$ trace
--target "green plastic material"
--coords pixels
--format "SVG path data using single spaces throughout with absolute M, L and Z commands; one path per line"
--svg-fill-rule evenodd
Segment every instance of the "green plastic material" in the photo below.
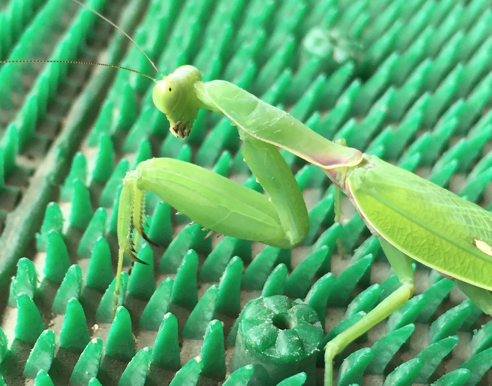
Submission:
M 307 385 L 315 385 L 315 374 L 317 347 L 322 337 L 322 329 L 316 312 L 311 308 L 299 300 L 293 301 L 283 296 L 273 296 L 266 298 L 260 298 L 249 302 L 241 314 L 237 335 L 233 360 L 233 370 L 237 369 L 247 364 L 253 364 L 255 371 L 250 383 L 252 385 L 275 384 L 303 370 L 307 375 Z

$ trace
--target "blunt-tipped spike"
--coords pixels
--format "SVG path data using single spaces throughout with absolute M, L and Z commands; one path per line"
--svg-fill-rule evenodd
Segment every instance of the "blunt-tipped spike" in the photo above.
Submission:
M 111 139 L 108 135 L 101 135 L 99 142 L 99 147 L 94 168 L 92 171 L 92 179 L 97 182 L 102 184 L 107 182 L 112 174 L 113 168 L 114 149 Z
M 302 372 L 300 373 L 292 376 L 284 380 L 277 384 L 277 386 L 301 386 L 305 384 L 307 377 L 306 373 Z
M 346 317 L 348 317 L 354 314 L 362 311 L 367 313 L 372 310 L 377 303 L 382 291 L 380 285 L 374 284 L 356 296 L 352 302 L 348 306 L 345 313 Z
M 235 318 L 239 315 L 240 309 L 240 295 L 241 277 L 243 269 L 243 261 L 237 256 L 231 260 L 222 277 L 219 284 L 219 290 L 216 302 L 216 312 Z
M 143 300 L 149 300 L 154 293 L 155 289 L 154 269 L 154 261 L 152 248 L 147 243 L 141 250 L 138 256 L 140 260 L 147 264 L 135 264 L 129 283 L 129 294 L 134 297 Z
M 267 246 L 262 250 L 248 266 L 242 278 L 242 288 L 249 290 L 260 290 L 263 288 L 264 284 L 272 269 L 279 261 L 281 254 L 288 254 L 290 258 L 290 250 L 283 250 L 275 247 Z
M 103 344 L 102 340 L 98 338 L 93 338 L 88 344 L 80 356 L 72 372 L 70 379 L 70 385 L 75 386 L 86 386 L 91 379 L 97 376 L 99 370 L 101 357 L 103 352 Z
M 74 228 L 79 230 L 84 231 L 89 224 L 92 218 L 92 207 L 89 193 L 87 189 L 83 183 L 79 180 L 75 180 L 73 184 L 72 205 L 71 212 L 68 220 L 70 225 Z
M 287 280 L 288 270 L 287 266 L 285 264 L 281 263 L 275 268 L 267 278 L 264 286 L 262 292 L 262 296 L 266 297 L 278 295 L 283 295 L 284 293 L 285 285 Z
M 170 386 L 196 386 L 201 373 L 202 365 L 202 361 L 200 357 L 195 357 L 187 363 L 178 371 L 173 379 L 169 385 Z
M 0 329 L 0 365 L 6 357 L 8 353 L 9 350 L 8 345 L 8 341 L 5 334 L 1 328 Z
M 53 302 L 52 310 L 57 314 L 64 314 L 69 300 L 73 298 L 77 299 L 79 298 L 82 285 L 82 271 L 79 265 L 73 265 L 68 269 L 67 273 L 60 286 Z
M 451 352 L 458 342 L 458 336 L 453 336 L 444 339 L 438 342 L 432 344 L 420 352 L 415 358 L 420 360 L 424 365 L 418 376 L 416 377 L 415 381 L 419 383 L 427 383 L 429 378 L 434 372 L 443 359 Z
M 415 329 L 415 324 L 408 324 L 408 325 L 393 331 L 380 339 L 372 345 L 371 349 L 375 354 L 366 371 L 373 374 L 383 374 L 386 367 L 393 357 L 398 351 L 403 344 L 407 341 Z
M 426 304 L 418 316 L 417 321 L 421 323 L 427 323 L 436 311 L 438 307 L 447 296 L 451 290 L 454 286 L 454 281 L 443 279 L 445 280 L 440 280 L 427 289 L 422 295 L 426 300 Z
M 306 296 L 314 276 L 323 263 L 329 252 L 329 247 L 323 246 L 312 254 L 296 267 L 286 281 L 284 293 L 290 297 L 297 298 Z
M 401 307 L 390 316 L 387 325 L 387 330 L 392 331 L 400 328 L 410 323 L 413 323 L 426 304 L 426 298 L 422 295 L 418 295 L 409 300 L 406 304 Z
M 36 376 L 35 382 L 35 386 L 54 386 L 54 384 L 47 372 L 43 370 L 40 370 Z
M 134 90 L 130 84 L 126 84 L 124 88 L 122 97 L 121 106 L 119 110 L 118 118 L 116 124 L 117 129 L 126 131 L 129 130 L 135 121 L 137 116 L 136 107 L 136 103 Z
M 338 385 L 341 386 L 348 386 L 352 384 L 362 384 L 362 376 L 366 368 L 374 357 L 374 352 L 369 348 L 363 348 L 349 355 L 343 362 L 340 368 L 339 380 Z
M 135 348 L 133 339 L 131 319 L 128 311 L 123 307 L 118 307 L 113 323 L 110 329 L 106 343 L 105 355 L 121 361 L 130 361 L 135 354 Z
M 163 202 L 161 202 L 155 210 L 151 220 L 148 232 L 148 235 L 151 240 L 160 246 L 167 247 L 170 243 L 172 239 L 171 209 L 169 205 Z
M 65 314 L 65 316 L 60 334 L 60 347 L 61 347 L 70 351 L 78 352 L 82 352 L 89 342 L 90 340 L 89 334 L 87 328 L 85 313 L 78 299 L 72 298 L 68 303 Z
M 221 322 L 217 320 L 213 320 L 208 325 L 205 334 L 204 342 L 201 354 L 203 365 L 201 374 L 206 377 L 220 381 L 224 379 L 226 375 L 226 371 L 225 354 L 223 330 Z
M 192 310 L 196 305 L 198 301 L 197 288 L 197 279 L 198 257 L 195 251 L 191 250 L 186 253 L 186 254 L 181 265 L 178 270 L 172 292 L 172 303 Z
M 93 249 L 86 276 L 86 283 L 87 287 L 98 291 L 103 292 L 107 289 L 113 279 L 113 273 L 110 248 L 108 243 L 104 237 L 99 237 L 95 244 L 94 249 Z
M 471 375 L 471 371 L 467 369 L 458 369 L 443 376 L 431 385 L 434 386 L 464 386 Z
M 350 294 L 364 274 L 370 267 L 372 265 L 373 259 L 372 255 L 370 255 L 361 259 L 342 272 L 337 278 L 332 291 L 328 300 L 328 304 L 332 305 L 343 306 L 347 304 L 350 297 Z
M 189 317 L 183 329 L 182 334 L 185 338 L 197 340 L 201 340 L 205 334 L 206 327 L 213 318 L 219 288 L 217 285 L 213 285 L 206 291 L 194 308 Z
M 404 363 L 398 367 L 391 373 L 387 376 L 383 385 L 384 386 L 408 386 L 412 385 L 418 375 L 424 366 L 423 362 L 417 358 L 414 358 Z
M 138 352 L 133 358 L 128 365 L 122 375 L 118 384 L 118 386 L 144 386 L 149 368 L 152 353 L 152 349 L 149 347 L 145 347 Z
M 41 370 L 48 371 L 50 370 L 54 355 L 55 341 L 55 333 L 51 330 L 45 330 L 39 337 L 26 362 L 24 370 L 24 375 L 28 378 L 36 378 L 37 373 Z
M 143 312 L 139 322 L 139 330 L 158 331 L 164 316 L 167 312 L 171 301 L 171 297 L 174 281 L 172 278 L 168 278 L 162 282 L 153 294 Z
M 47 206 L 44 218 L 40 233 L 36 233 L 36 246 L 39 251 L 46 251 L 48 246 L 48 236 L 50 231 L 55 231 L 61 234 L 63 230 L 63 215 L 60 208 L 57 203 L 52 202 Z
M 102 385 L 97 378 L 91 378 L 91 379 L 88 384 L 88 386 L 102 386 Z
M 45 265 L 43 272 L 46 278 L 51 281 L 60 284 L 63 280 L 70 266 L 70 261 L 66 245 L 61 235 L 53 230 L 48 233 L 48 244 Z
M 99 304 L 98 308 L 96 312 L 96 321 L 103 323 L 111 323 L 113 318 L 113 304 L 114 294 L 116 282 L 116 277 L 107 289 L 102 298 Z M 118 300 L 118 304 L 120 307 L 123 303 L 124 298 L 126 293 L 128 281 L 128 272 L 123 272 L 121 277 L 120 286 L 120 295 Z
M 20 294 L 17 298 L 17 320 L 15 330 L 15 338 L 28 343 L 34 344 L 42 332 L 45 328 L 42 321 L 40 314 L 36 306 L 30 297 L 25 294 Z
M 304 302 L 312 307 L 317 313 L 323 327 L 324 329 L 324 324 L 326 312 L 326 305 L 330 294 L 336 280 L 336 278 L 333 274 L 329 273 L 322 277 L 312 286 L 307 295 Z
M 253 374 L 254 369 L 252 365 L 247 365 L 245 366 L 240 368 L 233 372 L 227 379 L 223 386 L 247 386 Z
M 152 158 L 152 151 L 151 144 L 148 140 L 144 140 L 140 145 L 137 152 L 134 163 L 133 168 L 134 169 L 142 162 Z
M 178 333 L 178 323 L 176 318 L 172 313 L 167 313 L 163 319 L 156 338 L 154 349 L 152 356 L 152 364 L 159 367 L 173 371 L 177 371 L 181 368 L 180 359 L 180 351 Z
M 65 180 L 64 184 L 61 189 L 60 194 L 60 199 L 65 202 L 69 202 L 72 198 L 74 186 L 74 181 L 78 180 L 82 182 L 85 186 L 87 179 L 87 162 L 86 158 L 84 154 L 79 152 L 74 156 L 72 164 L 69 174 Z
M 455 334 L 458 330 L 463 322 L 471 312 L 471 305 L 465 302 L 451 309 L 442 315 L 435 321 L 434 321 L 430 327 L 430 342 L 433 343 Z
M 214 249 L 206 259 L 200 271 L 200 280 L 206 282 L 218 282 L 227 266 L 231 257 L 236 256 L 242 257 L 246 261 L 251 261 L 251 241 L 242 240 L 226 236 Z
M 98 208 L 96 211 L 82 237 L 78 248 L 77 253 L 80 258 L 89 258 L 95 246 L 96 242 L 99 238 L 104 236 L 106 227 L 107 215 L 106 209 L 102 208 Z
M 488 349 L 475 355 L 470 359 L 459 367 L 462 369 L 466 369 L 470 370 L 471 374 L 470 378 L 468 380 L 467 384 L 472 385 L 476 385 L 482 378 L 485 373 L 491 368 L 492 364 L 492 349 Z
M 11 289 L 9 295 L 9 303 L 12 307 L 16 307 L 16 298 L 18 294 L 23 293 L 27 294 L 33 300 L 37 291 L 38 281 L 36 269 L 32 261 L 26 258 L 21 258 L 17 265 L 17 272 L 16 276 L 12 280 Z
M 129 161 L 126 159 L 122 159 L 118 164 L 114 170 L 111 176 L 105 186 L 103 190 L 99 201 L 99 205 L 106 208 L 111 208 L 116 199 L 118 188 L 126 174 L 129 170 Z

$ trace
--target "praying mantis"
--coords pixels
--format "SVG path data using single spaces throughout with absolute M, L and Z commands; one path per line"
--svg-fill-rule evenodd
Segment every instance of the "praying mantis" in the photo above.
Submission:
M 415 287 L 412 262 L 416 260 L 454 279 L 460 289 L 487 314 L 492 315 L 492 233 L 492 214 L 479 207 L 428 181 L 378 158 L 327 140 L 285 112 L 262 101 L 246 91 L 228 82 L 219 80 L 203 82 L 199 70 L 186 64 L 158 81 L 154 80 L 153 100 L 156 107 L 168 117 L 171 132 L 182 139 L 189 135 L 199 110 L 204 109 L 226 116 L 237 129 L 243 142 L 242 151 L 245 161 L 267 193 L 268 197 L 201 167 L 174 159 L 156 158 L 142 162 L 125 176 L 119 202 L 117 233 L 119 253 L 115 299 L 117 305 L 124 254 L 140 264 L 132 237 L 133 231 L 151 243 L 144 230 L 145 191 L 154 192 L 164 201 L 206 228 L 232 237 L 260 242 L 280 248 L 292 248 L 301 242 L 309 231 L 308 213 L 300 190 L 293 175 L 277 148 L 282 148 L 321 168 L 326 175 L 350 200 L 373 235 L 377 238 L 402 285 L 358 322 L 334 338 L 325 348 L 325 386 L 333 386 L 333 359 L 353 341 L 402 306 L 412 297 Z M 340 213 L 340 203 L 337 198 L 335 205 Z

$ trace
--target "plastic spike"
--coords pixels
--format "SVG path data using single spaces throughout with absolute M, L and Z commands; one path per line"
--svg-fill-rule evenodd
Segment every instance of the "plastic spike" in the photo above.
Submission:
M 183 145 L 180 150 L 176 158 L 177 159 L 186 162 L 191 162 L 191 159 L 192 151 L 189 145 Z
M 217 285 L 213 285 L 205 292 L 196 305 L 190 315 L 182 331 L 182 336 L 188 339 L 200 340 L 203 339 L 207 325 L 213 319 L 219 287 Z
M 153 214 L 152 220 L 150 221 L 150 225 L 148 229 L 148 237 L 155 243 L 163 247 L 167 247 L 171 243 L 172 237 L 171 209 L 169 205 L 161 201 L 156 208 Z
M 222 386 L 247 386 L 253 374 L 253 365 L 247 365 L 234 371 L 227 379 Z
M 351 294 L 353 290 L 366 271 L 371 267 L 373 260 L 373 255 L 368 255 L 353 264 L 345 270 L 337 277 L 334 285 L 328 300 L 328 304 L 334 306 L 343 306 L 347 305 Z
M 73 298 L 77 299 L 79 298 L 83 280 L 82 277 L 82 271 L 79 265 L 72 265 L 68 270 L 58 290 L 52 305 L 52 311 L 57 314 L 64 314 L 69 301 Z
M 51 330 L 45 330 L 39 337 L 34 346 L 26 362 L 23 375 L 28 378 L 36 378 L 38 371 L 43 370 L 47 372 L 50 370 L 54 356 L 55 342 L 55 333 Z
M 306 373 L 302 372 L 300 373 L 292 376 L 284 380 L 277 384 L 277 386 L 301 386 L 305 384 L 307 377 Z
M 130 361 L 135 354 L 135 348 L 133 339 L 131 318 L 129 313 L 125 307 L 120 306 L 117 310 L 116 314 L 108 334 L 105 347 L 105 355 L 114 359 L 125 362 Z
M 7 128 L 6 132 L 5 132 L 3 137 L 0 141 L 0 148 L 2 148 L 4 157 L 4 170 L 5 176 L 9 176 L 15 170 L 16 166 L 16 158 L 19 152 L 19 135 L 17 130 L 15 126 L 11 124 Z
M 85 186 L 87 179 L 87 162 L 86 158 L 84 154 L 79 152 L 74 157 L 70 171 L 61 189 L 60 194 L 60 199 L 65 202 L 69 202 L 72 198 L 74 183 L 77 180 L 81 181 Z
M 345 314 L 346 318 L 347 317 L 362 311 L 367 313 L 373 309 L 377 303 L 382 291 L 380 285 L 375 284 L 367 288 L 354 298 L 354 300 L 348 305 Z
M 97 378 L 91 378 L 88 384 L 88 386 L 102 386 L 102 385 Z
M 456 333 L 463 322 L 470 313 L 471 312 L 471 308 L 470 304 L 464 302 L 459 305 L 451 309 L 442 315 L 435 321 L 431 324 L 429 334 L 431 344 L 443 339 Z
M 38 281 L 36 269 L 32 261 L 26 258 L 22 258 L 18 261 L 17 268 L 17 273 L 13 281 L 14 292 L 10 291 L 9 296 L 9 304 L 14 307 L 16 306 L 16 296 L 21 293 L 25 293 L 33 300 L 37 291 L 38 285 Z
M 231 153 L 228 151 L 223 151 L 221 155 L 216 163 L 214 167 L 214 172 L 225 177 L 228 175 L 231 162 Z
M 141 142 L 141 143 L 134 161 L 133 168 L 131 169 L 136 169 L 136 168 L 140 163 L 149 159 L 152 158 L 152 152 L 151 143 L 147 140 L 145 140 Z
M 221 322 L 217 320 L 212 320 L 208 325 L 205 332 L 203 347 L 201 352 L 202 364 L 203 365 L 201 375 L 216 380 L 220 381 L 224 379 L 226 375 L 225 350 L 224 345 L 224 336 Z
M 89 192 L 85 186 L 80 180 L 76 180 L 73 184 L 73 190 L 71 212 L 68 221 L 71 227 L 75 228 L 79 230 L 84 231 L 89 224 L 91 220 L 93 215 Z
M 387 323 L 387 331 L 393 331 L 415 321 L 419 314 L 426 305 L 427 299 L 423 295 L 419 295 L 412 298 L 390 316 Z
M 54 384 L 47 372 L 43 370 L 40 370 L 36 376 L 35 381 L 35 386 L 54 386 Z
M 224 118 L 220 123 L 216 125 L 205 139 L 203 143 L 200 147 L 196 155 L 196 164 L 205 167 L 212 167 L 218 160 L 223 150 L 237 151 L 239 144 L 239 135 L 236 128 L 232 126 L 230 120 Z
M 154 276 L 154 261 L 152 248 L 149 244 L 145 244 L 137 256 L 146 264 L 136 264 L 134 265 L 132 274 L 130 278 L 128 290 L 130 295 L 138 299 L 145 300 L 149 300 L 155 291 L 156 287 Z
M 136 122 L 132 127 L 124 142 L 123 149 L 124 153 L 133 153 L 137 152 L 138 148 L 144 140 L 148 138 L 152 131 L 152 122 L 156 113 L 157 113 L 155 107 L 151 106 L 143 109 Z
M 91 147 L 96 147 L 102 135 L 109 135 L 111 134 L 113 111 L 113 103 L 106 100 L 102 107 L 96 122 L 88 138 L 88 145 Z
M 434 173 L 429 177 L 429 181 L 433 182 L 433 183 L 442 187 L 446 187 L 448 185 L 451 178 L 456 171 L 458 167 L 458 161 L 456 160 L 452 160 L 449 164 L 445 166 L 441 169 Z
M 189 309 L 194 309 L 198 301 L 197 288 L 197 279 L 198 257 L 197 253 L 193 250 L 189 250 L 184 257 L 181 265 L 178 270 L 172 292 L 172 303 Z
M 432 386 L 461 386 L 465 385 L 471 374 L 470 370 L 466 369 L 458 369 L 451 372 L 439 378 L 436 382 L 432 383 Z
M 336 277 L 331 273 L 327 273 L 322 277 L 315 282 L 315 283 L 310 289 L 304 301 L 307 304 L 313 308 L 317 313 L 322 325 L 324 330 L 324 324 L 326 312 L 326 305 L 330 294 L 336 280 Z
M 104 237 L 99 237 L 94 246 L 87 271 L 86 278 L 86 286 L 100 292 L 104 292 L 108 287 L 113 279 L 113 273 L 110 248 L 108 243 Z
M 311 282 L 316 273 L 323 263 L 327 256 L 329 251 L 329 247 L 323 246 L 300 263 L 294 270 L 287 279 L 284 291 L 285 295 L 295 298 L 305 297 L 311 285 Z
M 223 274 L 231 258 L 235 256 L 239 256 L 246 262 L 251 261 L 251 243 L 250 241 L 238 239 L 226 236 L 221 241 L 212 251 L 205 261 L 200 271 L 199 277 L 202 282 L 217 282 Z
M 301 191 L 303 192 L 307 185 L 316 166 L 314 165 L 306 165 L 303 167 L 295 174 L 295 178 L 298 185 Z
M 121 106 L 119 110 L 118 118 L 116 124 L 117 129 L 125 131 L 129 130 L 136 120 L 137 116 L 135 94 L 130 84 L 126 84 L 123 91 L 122 97 Z
M 430 345 L 419 353 L 415 358 L 420 360 L 424 365 L 418 376 L 414 381 L 421 383 L 427 383 L 428 379 L 434 372 L 436 368 L 441 362 L 452 350 L 457 344 L 459 340 L 457 336 L 451 336 Z
M 462 331 L 466 331 L 471 332 L 474 328 L 475 323 L 476 323 L 478 318 L 482 315 L 483 311 L 477 306 L 469 299 L 465 300 L 465 302 L 469 304 L 471 308 L 471 310 L 469 314 L 465 319 L 459 329 Z
M 112 317 L 113 313 L 113 300 L 116 281 L 115 277 L 105 292 L 100 302 L 96 312 L 96 321 L 102 323 L 111 323 L 113 319 Z M 127 289 L 128 279 L 128 273 L 123 272 L 121 277 L 120 288 L 120 294 L 118 304 L 120 306 L 122 306 L 125 295 Z
M 116 236 L 117 234 L 117 228 L 118 212 L 119 200 L 122 188 L 122 184 L 120 184 L 117 189 L 116 192 L 116 197 L 112 207 L 111 215 L 109 223 L 108 230 L 111 234 Z
M 374 352 L 369 348 L 363 348 L 349 355 L 343 362 L 340 368 L 338 386 L 348 386 L 352 384 L 362 384 L 362 376 L 366 368 L 375 356 Z
M 178 371 L 169 385 L 170 386 L 196 386 L 201 372 L 202 366 L 202 361 L 200 357 L 195 357 L 188 362 Z
M 183 145 L 181 139 L 177 138 L 173 135 L 168 135 L 163 142 L 160 149 L 158 153 L 159 157 L 178 158 L 177 157 Z
M 492 322 L 490 322 L 482 326 L 479 330 L 474 332 L 471 343 L 471 351 L 472 355 L 477 354 L 491 347 L 492 347 Z
M 266 297 L 278 295 L 283 295 L 287 278 L 288 273 L 288 269 L 285 264 L 281 263 L 273 270 L 266 280 L 262 292 L 262 296 Z
M 160 324 L 168 310 L 171 299 L 171 295 L 173 287 L 174 281 L 172 278 L 166 278 L 155 291 L 146 306 L 139 321 L 139 330 L 158 331 Z
M 304 245 L 308 245 L 312 244 L 316 237 L 319 231 L 319 229 L 325 222 L 329 217 L 330 221 L 333 217 L 334 211 L 334 202 L 332 197 L 326 198 L 318 202 L 314 208 L 309 211 L 309 218 L 310 230 L 308 234 L 304 239 L 302 243 Z
M 325 245 L 328 249 L 329 247 L 329 252 L 327 256 L 316 274 L 321 275 L 327 273 L 331 271 L 331 253 L 335 250 L 337 241 L 340 236 L 343 229 L 342 225 L 339 223 L 335 223 L 321 234 L 313 245 L 313 250 L 318 250 Z
M 159 367 L 173 371 L 177 371 L 181 368 L 180 359 L 180 349 L 178 335 L 178 322 L 175 316 L 168 312 L 164 317 L 155 341 L 155 344 L 152 356 L 152 364 Z
M 31 298 L 25 294 L 19 294 L 17 298 L 17 320 L 15 328 L 15 338 L 27 343 L 34 344 L 45 328 L 38 310 Z
M 471 371 L 471 375 L 466 384 L 469 385 L 475 385 L 481 380 L 484 375 L 492 366 L 492 349 L 488 349 L 475 355 L 466 362 L 460 366 L 460 369 L 467 369 Z
M 127 366 L 120 379 L 118 386 L 144 386 L 146 380 L 147 374 L 149 370 L 152 353 L 152 349 L 149 347 L 145 347 L 138 352 L 133 358 Z
M 190 249 L 193 249 L 200 253 L 209 254 L 211 250 L 211 239 L 204 240 L 204 238 L 209 232 L 202 230 L 200 223 L 187 226 L 176 236 L 167 249 L 162 258 L 159 264 L 159 271 L 163 273 L 176 273 L 182 262 L 184 257 Z
M 102 135 L 99 140 L 99 147 L 94 167 L 92 171 L 92 180 L 102 184 L 106 183 L 109 179 L 113 171 L 114 163 L 114 148 L 111 139 L 108 135 Z
M 80 356 L 72 372 L 70 379 L 70 385 L 77 386 L 86 386 L 90 380 L 97 376 L 98 372 L 99 372 L 100 362 L 103 352 L 103 344 L 102 340 L 98 338 L 94 338 L 89 342 Z
M 105 232 L 107 217 L 107 213 L 105 208 L 98 208 L 94 214 L 81 239 L 78 248 L 77 253 L 80 258 L 89 258 L 95 246 L 96 242 L 100 237 L 104 236 Z
M 366 228 L 365 224 L 360 217 L 357 212 L 348 222 L 344 224 L 341 235 L 341 240 L 342 240 L 347 252 L 352 251 L 355 245 L 361 234 Z
M 325 74 L 319 74 L 317 78 L 313 81 L 309 87 L 299 99 L 295 105 L 292 108 L 289 113 L 291 115 L 299 121 L 304 122 L 318 107 L 321 94 L 326 87 L 327 80 Z
M 243 268 L 243 261 L 236 255 L 229 263 L 224 272 L 219 284 L 219 290 L 217 295 L 215 311 L 218 313 L 226 315 L 236 319 L 240 312 L 240 295 L 241 279 Z
M 453 282 L 449 280 L 444 279 L 435 283 L 430 287 L 422 294 L 425 299 L 426 297 L 426 304 L 418 316 L 417 321 L 421 323 L 427 323 L 436 311 L 438 307 L 442 302 L 448 295 L 454 286 Z
M 348 81 L 352 75 L 354 70 L 354 66 L 352 62 L 348 62 L 341 66 L 326 80 L 326 84 L 321 92 L 320 99 L 320 108 L 329 108 L 334 106 L 335 102 L 342 92 Z
M 66 310 L 65 316 L 60 334 L 60 347 L 61 347 L 70 351 L 78 352 L 82 352 L 89 342 L 90 340 L 83 308 L 77 299 L 72 298 L 68 303 Z
M 122 181 L 129 170 L 129 163 L 127 159 L 122 159 L 117 165 L 108 181 L 105 186 L 100 196 L 99 205 L 105 208 L 111 208 L 115 201 L 119 185 L 121 185 Z
M 387 366 L 404 343 L 408 341 L 415 329 L 415 324 L 409 324 L 399 329 L 395 330 L 384 336 L 372 345 L 371 349 L 375 354 L 367 368 L 367 372 L 373 374 L 383 374 Z
M 241 284 L 243 289 L 252 290 L 262 290 L 266 280 L 272 269 L 279 261 L 282 255 L 284 255 L 290 259 L 290 250 L 285 250 L 269 246 L 266 246 L 247 267 L 243 275 Z
M 285 102 L 286 96 L 286 92 L 290 89 L 296 88 L 294 86 L 290 87 L 290 83 L 292 79 L 292 73 L 291 69 L 284 69 L 284 70 L 274 84 L 262 95 L 261 99 L 266 103 L 272 105 L 276 105 L 279 103 Z M 298 71 L 302 71 L 302 67 L 301 69 Z
M 424 363 L 420 360 L 415 358 L 406 362 L 399 366 L 392 372 L 386 377 L 383 386 L 411 386 L 418 375 L 424 366 Z
M 46 278 L 54 283 L 61 284 L 70 266 L 70 261 L 66 245 L 61 235 L 53 230 L 48 233 L 48 241 L 45 265 L 43 272 Z
M 0 364 L 1 364 L 8 354 L 9 350 L 8 345 L 8 341 L 6 336 L 2 329 L 0 327 Z

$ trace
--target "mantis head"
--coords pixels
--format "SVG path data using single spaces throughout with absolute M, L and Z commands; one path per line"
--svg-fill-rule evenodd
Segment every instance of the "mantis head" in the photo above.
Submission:
M 196 119 L 200 104 L 195 91 L 195 84 L 202 81 L 200 72 L 193 66 L 186 65 L 180 67 L 160 81 L 156 83 L 153 92 L 153 101 L 156 107 L 167 116 L 170 126 L 170 131 L 177 137 L 186 138 L 191 132 L 193 121 Z

